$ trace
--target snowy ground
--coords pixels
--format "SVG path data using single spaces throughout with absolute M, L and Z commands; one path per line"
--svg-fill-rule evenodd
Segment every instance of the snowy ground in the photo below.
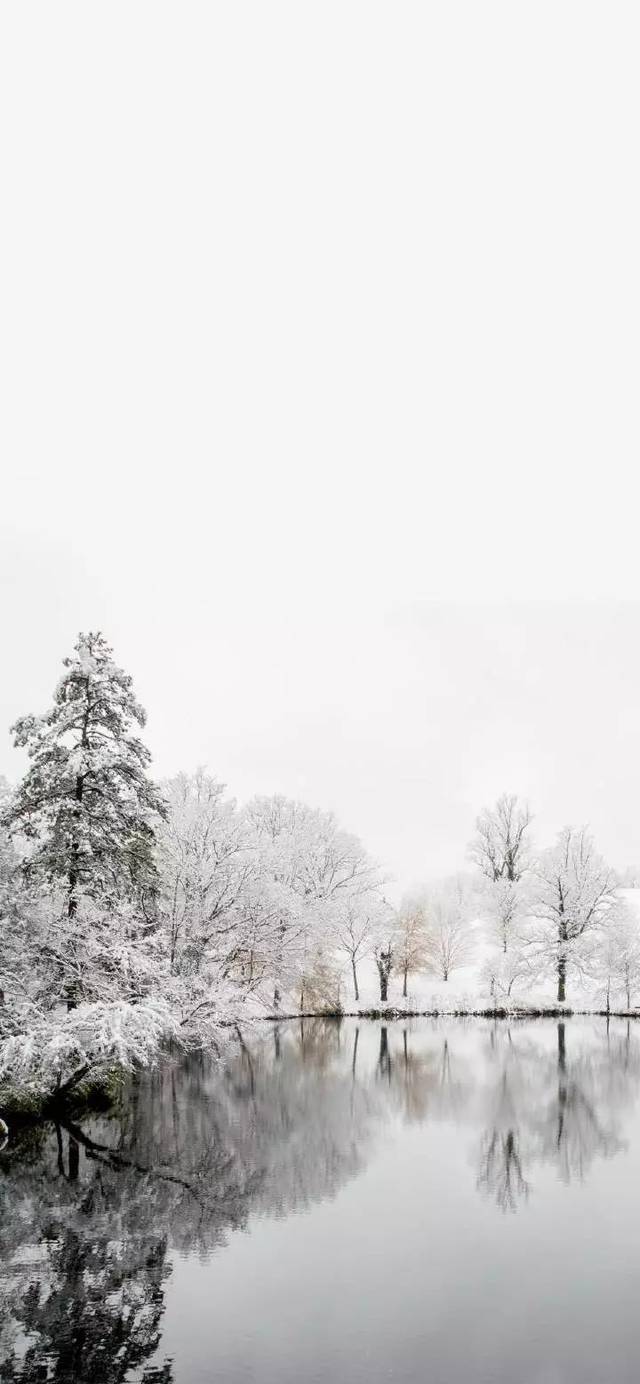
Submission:
M 454 972 L 446 983 L 437 977 L 428 975 L 410 978 L 406 1001 L 402 996 L 402 981 L 395 978 L 389 989 L 388 1009 L 416 1013 L 467 1013 L 506 1008 L 547 1011 L 558 1009 L 554 979 L 528 987 L 515 986 L 508 1001 L 501 997 L 494 1000 L 487 985 L 481 980 L 481 965 L 472 964 Z M 380 1003 L 379 990 L 374 976 L 367 975 L 366 980 L 360 988 L 360 1001 L 357 1005 L 353 998 L 353 991 L 345 993 L 343 1004 L 346 1011 L 357 1013 L 385 1009 Z M 568 986 L 568 996 L 565 1009 L 599 1013 L 604 1007 L 602 995 L 577 983 Z M 612 1008 L 626 1008 L 622 995 L 612 998 Z
M 402 977 L 393 977 L 389 989 L 388 1008 L 411 1012 L 470 1013 L 504 1006 L 504 999 L 494 1000 L 482 975 L 484 956 L 480 956 L 473 963 L 454 971 L 447 982 L 434 975 L 426 974 L 409 978 L 407 999 L 402 998 Z M 353 987 L 349 988 L 346 975 L 343 1005 L 347 1012 L 362 1012 L 381 1009 L 377 976 L 369 965 L 363 964 L 359 1004 L 354 1001 Z M 533 987 L 514 986 L 509 1003 L 515 1008 L 552 1009 L 557 1007 L 555 982 L 551 976 L 547 982 Z M 601 999 L 577 986 L 569 986 L 567 1008 L 602 1009 Z

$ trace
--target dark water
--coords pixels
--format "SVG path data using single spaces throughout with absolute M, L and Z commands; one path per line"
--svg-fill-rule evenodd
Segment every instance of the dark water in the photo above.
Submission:
M 76 1127 L 47 1127 L 12 1138 L 0 1157 L 1 1272 L 0 1283 L 0 1380 L 232 1384 L 372 1384 L 388 1380 L 437 1384 L 613 1384 L 640 1376 L 640 1026 L 573 1019 L 565 1023 L 415 1022 L 410 1025 L 311 1021 L 269 1029 L 221 1068 L 201 1055 L 146 1075 L 131 1087 L 119 1110 Z

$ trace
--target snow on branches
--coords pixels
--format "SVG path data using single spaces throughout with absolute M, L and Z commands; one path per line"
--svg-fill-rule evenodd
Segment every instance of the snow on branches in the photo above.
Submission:
M 165 810 L 163 800 L 146 774 L 151 755 L 135 731 L 144 725 L 147 716 L 133 694 L 131 677 L 114 663 L 111 649 L 100 632 L 79 636 L 73 655 L 64 659 L 65 672 L 57 684 L 52 707 L 43 716 L 26 715 L 13 726 L 14 744 L 26 750 L 32 763 L 5 811 L 3 820 L 11 834 L 25 837 L 32 847 L 25 861 L 26 872 L 47 882 L 63 882 L 67 891 L 69 914 L 74 913 L 79 895 L 110 900 L 124 893 L 144 899 L 155 887 L 154 826 Z
M 64 1099 L 83 1081 L 115 1068 L 125 1070 L 148 1065 L 157 1055 L 161 1044 L 177 1034 L 177 1023 L 170 1006 L 163 999 L 149 999 L 136 1005 L 123 1001 L 99 1002 L 79 1006 L 62 1018 L 44 1017 L 30 1024 L 28 1030 L 8 1037 L 0 1045 L 0 1094 L 4 1086 L 20 1091 L 39 1100 Z

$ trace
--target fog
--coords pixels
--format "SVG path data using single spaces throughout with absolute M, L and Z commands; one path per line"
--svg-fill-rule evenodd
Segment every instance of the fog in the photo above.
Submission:
M 143 2 L 99 12 L 77 3 L 8 13 L 0 53 L 0 113 L 9 137 L 2 155 L 6 213 L 2 226 L 0 585 L 2 604 L 1 729 L 26 710 L 43 708 L 79 628 L 103 628 L 149 709 L 148 735 L 159 775 L 204 762 L 240 795 L 279 790 L 334 809 L 388 864 L 401 882 L 460 865 L 476 809 L 503 788 L 531 796 L 543 839 L 568 819 L 591 822 L 600 846 L 620 865 L 640 855 L 635 808 L 638 691 L 637 607 L 610 603 L 639 595 L 636 510 L 628 494 L 638 457 L 637 364 L 639 194 L 628 168 L 635 165 L 637 10 L 542 4 L 529 13 L 509 5 L 326 5 L 317 13 L 295 4 L 181 7 Z M 21 764 L 1 731 L 0 769 L 15 778 Z M 527 599 L 592 603 L 575 607 L 482 605 Z

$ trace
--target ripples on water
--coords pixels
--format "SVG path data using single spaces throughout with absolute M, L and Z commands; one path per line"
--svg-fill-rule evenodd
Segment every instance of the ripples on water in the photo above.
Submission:
M 1 1274 L 0 1283 L 0 1381 L 171 1384 L 315 1384 L 372 1384 L 388 1380 L 435 1384 L 604 1384 L 637 1379 L 640 1342 L 636 1263 L 640 1198 L 640 1026 L 571 1018 L 565 1024 L 413 1021 L 410 1025 L 312 1021 L 267 1029 L 221 1068 L 202 1054 L 144 1075 L 129 1087 L 118 1110 L 75 1126 L 42 1126 L 14 1136 L 0 1155 Z

